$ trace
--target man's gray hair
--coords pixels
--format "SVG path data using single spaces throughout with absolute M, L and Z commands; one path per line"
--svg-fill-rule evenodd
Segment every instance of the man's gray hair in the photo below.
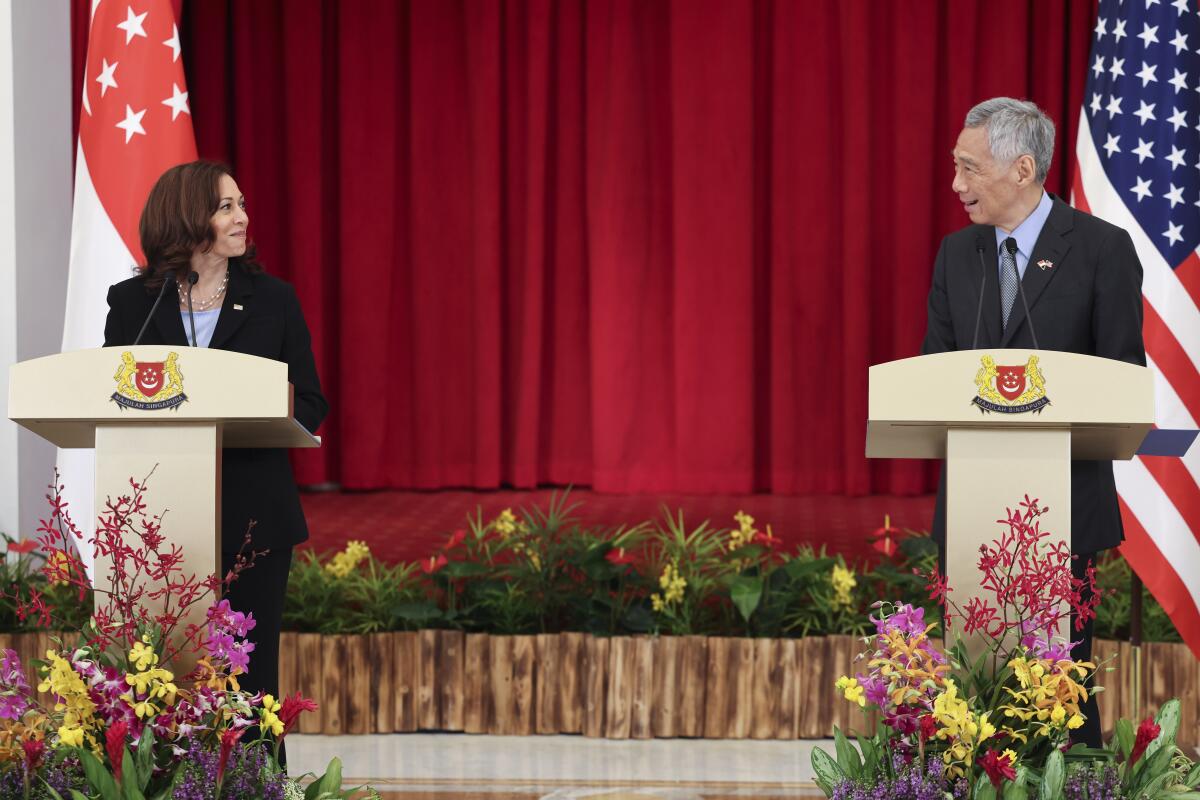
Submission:
M 967 113 L 964 125 L 968 128 L 986 127 L 990 150 L 993 158 L 1000 162 L 1009 164 L 1022 155 L 1028 154 L 1033 158 L 1035 165 L 1035 178 L 1038 183 L 1044 183 L 1052 160 L 1055 140 L 1055 125 L 1047 115 L 1033 103 L 1006 97 L 997 97 L 979 103 Z

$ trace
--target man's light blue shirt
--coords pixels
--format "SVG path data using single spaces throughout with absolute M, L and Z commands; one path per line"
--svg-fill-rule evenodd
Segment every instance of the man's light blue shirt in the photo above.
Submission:
M 1034 247 L 1042 229 L 1053 207 L 1053 202 L 1049 194 L 1043 191 L 1040 201 L 1031 214 L 1010 234 L 1006 234 L 997 226 L 995 230 L 997 247 L 998 269 L 998 277 L 1000 273 L 1000 257 L 1004 241 L 1011 236 L 1016 239 L 1018 248 L 1015 260 L 1019 276 L 1023 280 L 1024 273 Z

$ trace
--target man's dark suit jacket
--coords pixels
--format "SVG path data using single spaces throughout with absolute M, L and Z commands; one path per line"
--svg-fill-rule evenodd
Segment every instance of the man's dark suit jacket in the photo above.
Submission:
M 1127 231 L 1073 208 L 1052 195 L 1053 206 L 1029 260 L 1022 282 L 1040 349 L 1088 354 L 1145 366 L 1145 353 L 1142 335 L 1142 269 Z M 938 252 L 928 304 L 928 324 L 922 354 L 972 349 L 983 272 L 987 270 L 978 349 L 1033 349 L 1033 340 L 1019 294 L 1015 300 L 1006 331 L 1002 335 L 995 227 L 974 224 L 945 237 Z M 1073 461 L 1072 466 L 1072 550 L 1081 555 L 1117 546 L 1124 537 L 1110 461 Z M 945 540 L 945 477 L 943 472 L 933 524 L 933 537 L 942 544 Z M 977 249 L 977 240 L 983 244 L 983 267 Z M 1054 265 L 1044 269 L 1037 266 L 1041 260 Z
M 253 355 L 287 363 L 289 380 L 294 386 L 293 414 L 308 431 L 315 431 L 329 409 L 322 393 L 311 348 L 310 335 L 297 298 L 290 284 L 262 273 L 252 274 L 237 260 L 232 258 L 226 295 L 209 347 Z M 254 519 L 253 546 L 257 549 L 289 547 L 308 539 L 308 531 L 287 453 L 284 449 L 229 449 L 222 452 L 222 550 L 235 553 L 241 546 L 249 522 Z M 156 295 L 147 293 L 142 277 L 135 277 L 112 286 L 108 294 L 109 311 L 105 326 L 105 347 L 131 346 L 153 305 Z M 140 343 L 186 348 L 189 342 L 174 293 L 161 302 Z

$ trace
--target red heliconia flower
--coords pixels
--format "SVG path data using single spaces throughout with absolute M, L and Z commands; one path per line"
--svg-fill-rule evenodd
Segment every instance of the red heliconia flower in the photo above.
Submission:
M 901 530 L 891 526 L 890 519 L 890 515 L 885 515 L 884 523 L 883 527 L 876 529 L 872 535 L 873 540 L 872 547 L 879 552 L 890 558 L 895 553 L 898 548 L 896 541 L 902 534 Z
M 217 781 L 219 785 L 222 782 L 232 749 L 246 731 L 246 728 L 229 728 L 221 736 L 219 757 L 217 773 Z
M 450 550 L 465 541 L 466 535 L 466 530 L 458 529 L 451 534 L 443 548 L 443 550 Z
M 125 742 L 129 728 L 128 723 L 123 720 L 111 725 L 107 730 L 105 736 L 105 745 L 113 770 L 115 781 L 120 785 L 122 773 Z
M 1139 726 L 1137 731 L 1134 745 L 1131 753 L 1129 762 L 1131 767 L 1137 762 L 1144 752 L 1148 745 L 1158 737 L 1160 733 L 1160 726 L 1154 723 L 1151 718 L 1146 718 Z
M 765 533 L 761 531 L 756 531 L 752 539 L 752 543 L 770 548 L 774 548 L 780 545 L 780 540 L 769 533 Z
M 928 713 L 921 716 L 919 720 L 919 733 L 922 740 L 928 740 L 934 737 L 937 733 L 938 725 L 935 717 Z
M 611 548 L 605 556 L 606 560 L 615 565 L 633 564 L 636 560 L 635 556 L 624 548 Z
M 24 761 L 26 769 L 30 774 L 38 769 L 42 762 L 46 749 L 44 741 L 37 739 L 27 739 L 22 742 L 24 754 Z
M 33 551 L 37 546 L 36 540 L 30 539 L 23 540 L 9 543 L 6 549 L 8 553 L 27 554 Z
M 284 733 L 278 738 L 282 739 L 291 730 L 301 713 L 308 711 L 316 711 L 319 707 L 315 701 L 303 697 L 298 690 L 294 696 L 286 696 L 281 703 L 281 709 L 278 715 L 284 726 Z
M 440 570 L 448 564 L 448 559 L 443 553 L 436 556 L 432 556 L 422 561 L 421 564 L 422 571 L 426 574 L 432 574 Z
M 1017 774 L 1013 768 L 1011 758 L 1007 755 L 999 755 L 993 750 L 988 750 L 979 758 L 977 763 L 983 768 L 995 788 L 999 788 L 1003 780 L 1015 780 Z

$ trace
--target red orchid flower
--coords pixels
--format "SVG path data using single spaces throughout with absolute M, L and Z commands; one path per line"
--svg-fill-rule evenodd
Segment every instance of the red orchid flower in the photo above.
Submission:
M 8 553 L 27 554 L 33 551 L 37 546 L 36 540 L 30 539 L 25 539 L 18 541 L 10 542 L 6 549 Z
M 998 789 L 1004 780 L 1015 780 L 1017 774 L 1013 768 L 1011 758 L 1007 755 L 999 755 L 993 750 L 988 750 L 976 761 L 986 772 L 994 787 Z
M 632 553 L 626 551 L 624 547 L 610 549 L 604 558 L 613 565 L 624 565 L 633 563 L 637 560 Z
M 1137 731 L 1134 745 L 1130 757 L 1129 763 L 1131 767 L 1135 764 L 1143 754 L 1148 745 L 1158 737 L 1160 733 L 1160 726 L 1154 723 L 1151 718 L 1146 718 L 1139 726 Z
M 283 699 L 278 717 L 284 726 L 284 733 L 278 738 L 282 739 L 292 728 L 303 711 L 316 711 L 319 707 L 315 701 L 303 697 L 298 690 L 294 696 L 288 696 Z
M 448 564 L 448 560 L 444 553 L 424 559 L 421 563 L 422 571 L 426 574 L 432 574 L 440 570 Z
M 115 723 L 108 728 L 105 735 L 105 741 L 106 750 L 113 768 L 114 778 L 119 785 L 122 779 L 123 759 L 125 747 L 125 742 L 129 727 L 127 722 L 123 720 Z

